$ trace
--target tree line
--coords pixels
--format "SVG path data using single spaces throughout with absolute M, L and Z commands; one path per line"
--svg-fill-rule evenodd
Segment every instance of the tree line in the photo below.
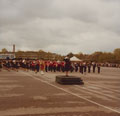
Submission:
M 113 63 L 119 63 L 120 65 L 120 48 L 116 48 L 113 52 L 105 52 L 97 51 L 91 54 L 85 54 L 81 52 L 77 54 L 75 54 L 71 52 L 66 55 L 71 58 L 72 56 L 76 56 L 78 58 L 83 60 L 84 61 L 89 61 L 87 62 L 92 61 L 104 63 L 106 62 Z M 39 59 L 52 60 L 63 60 L 65 56 L 59 54 L 48 52 L 42 51 L 44 50 L 34 51 L 22 51 L 18 50 L 20 51 L 15 52 L 16 58 L 35 58 Z M 8 53 L 8 50 L 5 48 L 3 48 L 0 53 Z
M 80 54 L 76 54 L 74 55 L 80 59 L 83 59 L 87 61 L 92 61 L 104 63 L 106 62 L 113 63 L 120 63 L 120 48 L 115 49 L 113 52 L 104 52 L 98 51 L 88 55 L 89 54 L 78 53 Z

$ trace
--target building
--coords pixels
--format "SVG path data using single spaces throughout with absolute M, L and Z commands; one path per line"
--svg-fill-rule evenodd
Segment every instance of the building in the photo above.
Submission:
M 63 59 L 62 56 L 57 54 L 48 52 L 44 52 L 43 50 L 35 51 L 17 51 L 16 53 L 15 49 L 15 45 L 13 45 L 13 51 L 11 52 L 6 51 L 4 52 L 0 52 L 0 59 L 15 59 L 13 58 L 20 59 L 37 59 L 52 60 L 59 60 Z
M 14 54 L 11 52 L 4 53 L 0 52 L 0 59 L 14 59 L 15 58 L 15 54 Z
M 6 51 L 4 52 L 0 52 L 0 59 L 14 59 L 15 57 L 15 43 L 13 46 L 13 51 L 11 52 Z

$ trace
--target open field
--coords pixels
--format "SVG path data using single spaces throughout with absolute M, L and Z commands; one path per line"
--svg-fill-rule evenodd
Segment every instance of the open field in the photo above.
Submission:
M 74 75 L 80 77 L 84 80 L 85 85 L 61 85 L 56 83 L 55 80 L 55 76 L 58 75 L 64 75 L 64 73 L 53 73 L 49 72 L 42 75 L 39 73 L 35 74 L 34 72 L 28 71 L 30 72 L 25 72 L 20 70 L 19 72 L 12 71 L 8 72 L 9 71 L 3 70 L 0 74 L 0 116 L 120 116 L 120 68 L 102 68 L 101 72 L 100 74 L 94 73 L 96 74 L 91 73 L 89 74 L 83 75 L 79 73 L 70 73 L 70 75 Z

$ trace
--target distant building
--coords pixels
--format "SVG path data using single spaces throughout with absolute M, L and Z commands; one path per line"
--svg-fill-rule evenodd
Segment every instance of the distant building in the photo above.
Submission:
M 0 59 L 14 59 L 15 58 L 15 54 L 11 52 L 4 53 L 0 52 Z
M 5 51 L 7 52 L 0 52 L 0 59 L 12 59 L 16 58 L 15 53 L 15 43 L 13 46 L 13 51 L 11 52 Z
M 39 57 L 38 52 L 16 52 L 15 54 L 17 59 L 18 58 L 19 60 L 19 58 L 26 59 L 39 59 Z
M 41 51 L 43 50 L 37 51 L 17 51 L 16 53 L 15 47 L 15 43 L 13 46 L 13 51 L 11 52 L 5 51 L 7 52 L 0 52 L 0 59 L 15 59 L 13 58 L 20 59 L 37 59 L 52 60 L 60 60 L 63 58 L 61 56 L 54 53 L 47 52 Z
M 13 53 L 15 53 L 15 43 L 13 46 Z

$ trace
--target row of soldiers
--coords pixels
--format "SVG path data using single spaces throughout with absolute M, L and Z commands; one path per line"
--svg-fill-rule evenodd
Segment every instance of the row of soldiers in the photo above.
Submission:
M 35 71 L 35 73 L 39 72 L 40 70 L 43 74 L 44 70 L 46 72 L 56 72 L 56 71 L 60 72 L 64 72 L 65 70 L 65 61 L 51 61 L 35 60 L 1 60 L 0 63 L 0 71 L 3 68 L 7 69 L 8 71 L 13 70 L 19 71 L 18 70 L 18 69 L 22 69 L 26 71 L 30 70 Z M 72 72 L 80 72 L 82 74 L 91 73 L 91 70 L 94 74 L 96 71 L 97 68 L 97 72 L 100 73 L 100 64 L 98 63 L 93 63 L 95 62 L 91 63 L 81 62 L 78 63 L 72 62 L 70 66 L 70 67 L 69 71 Z

